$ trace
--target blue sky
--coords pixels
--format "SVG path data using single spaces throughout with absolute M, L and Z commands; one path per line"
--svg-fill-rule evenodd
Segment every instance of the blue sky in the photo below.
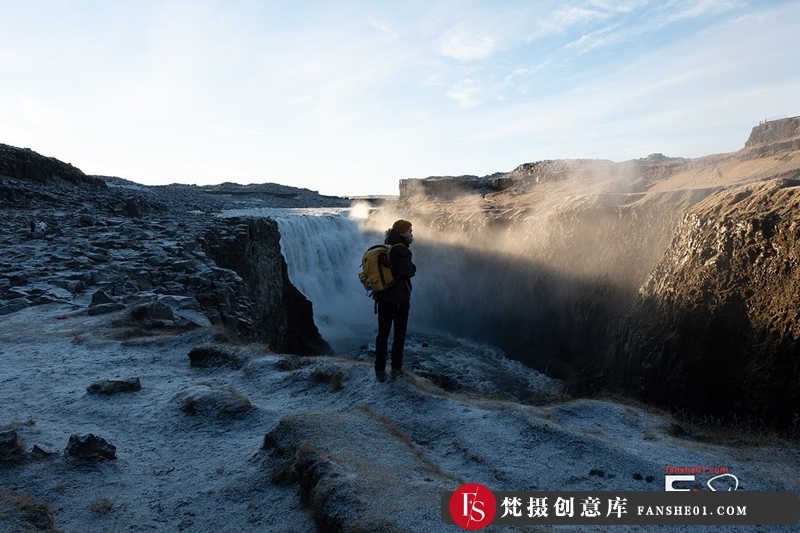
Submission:
M 0 142 L 33 150 L 72 163 L 87 173 L 119 176 L 144 184 L 240 182 L 275 182 L 338 195 L 397 194 L 399 179 L 509 171 L 521 163 L 557 158 L 600 158 L 623 161 L 658 152 L 671 156 L 692 157 L 738 150 L 761 119 L 800 115 L 800 1 L 679 0 L 667 1 L 405 1 L 79 1 L 0 0 Z

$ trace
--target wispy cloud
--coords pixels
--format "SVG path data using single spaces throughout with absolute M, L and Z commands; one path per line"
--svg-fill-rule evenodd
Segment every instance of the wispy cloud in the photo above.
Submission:
M 749 2 L 734 0 L 622 0 L 462 1 L 379 3 L 364 0 L 332 1 L 311 0 L 310 4 L 246 1 L 227 4 L 207 0 L 173 3 L 143 0 L 136 3 L 62 3 L 46 9 L 33 2 L 12 3 L 0 22 L 0 62 L 5 76 L 0 86 L 0 142 L 24 144 L 78 164 L 92 162 L 87 170 L 104 173 L 131 172 L 123 177 L 180 180 L 223 178 L 235 181 L 280 179 L 328 193 L 396 192 L 396 179 L 440 173 L 478 173 L 509 169 L 526 160 L 567 156 L 642 157 L 647 149 L 691 157 L 687 150 L 703 150 L 701 132 L 714 127 L 714 143 L 728 142 L 721 124 L 745 123 L 768 116 L 798 113 L 795 94 L 800 81 L 792 66 L 800 63 L 794 22 L 800 19 L 800 3 L 792 1 Z M 148 169 L 140 154 L 147 153 L 159 169 Z
M 465 80 L 465 81 L 456 85 L 446 93 L 448 97 L 454 100 L 463 108 L 469 108 L 477 106 L 480 89 L 470 80 Z
M 577 24 L 599 20 L 603 20 L 609 17 L 607 13 L 597 10 L 578 7 L 567 7 L 562 9 L 557 10 L 553 13 L 553 17 L 556 21 L 560 21 L 564 26 L 569 27 Z
M 461 61 L 465 61 L 489 58 L 498 48 L 498 42 L 494 37 L 486 35 L 482 36 L 459 35 L 448 38 L 440 47 L 440 53 L 445 56 L 453 58 Z
M 672 21 L 695 18 L 708 15 L 712 15 L 726 12 L 743 7 L 747 4 L 743 1 L 697 0 L 687 0 L 685 1 L 670 2 L 669 6 L 671 11 L 668 16 L 668 20 Z

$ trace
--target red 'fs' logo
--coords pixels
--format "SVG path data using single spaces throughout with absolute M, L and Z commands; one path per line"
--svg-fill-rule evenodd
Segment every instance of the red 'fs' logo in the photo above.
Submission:
M 477 530 L 482 529 L 490 524 L 496 515 L 496 500 L 490 489 L 483 485 L 476 483 L 470 483 L 461 486 L 452 494 L 449 504 L 449 511 L 455 523 L 464 529 L 471 530 Z

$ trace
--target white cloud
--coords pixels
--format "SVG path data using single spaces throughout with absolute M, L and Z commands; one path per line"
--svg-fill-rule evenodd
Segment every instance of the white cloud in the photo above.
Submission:
M 456 101 L 463 108 L 468 108 L 475 107 L 479 102 L 478 97 L 480 92 L 478 88 L 473 82 L 466 81 L 455 86 L 446 93 L 448 97 Z
M 727 12 L 745 5 L 744 2 L 738 1 L 702 0 L 685 0 L 687 1 L 674 2 L 670 4 L 675 6 L 677 10 L 669 15 L 668 19 L 671 21 L 701 17 L 702 16 Z
M 565 26 L 571 26 L 588 21 L 602 20 L 608 18 L 607 14 L 597 10 L 571 7 L 568 7 L 554 12 L 554 19 L 561 22 Z
M 18 16 L 30 3 L 20 3 L 0 24 L 0 62 L 6 75 L 0 87 L 0 142 L 19 143 L 98 173 L 130 173 L 122 177 L 179 180 L 279 181 L 331 193 L 396 193 L 397 179 L 441 173 L 477 173 L 508 169 L 534 157 L 590 156 L 615 157 L 614 149 L 634 150 L 691 134 L 695 143 L 703 131 L 719 131 L 722 116 L 727 124 L 799 112 L 791 107 L 799 81 L 791 66 L 799 63 L 794 24 L 800 15 L 800 2 L 786 2 L 775 8 L 739 2 L 575 0 L 569 3 L 504 1 L 383 3 L 319 2 L 306 9 L 255 1 L 229 4 L 200 0 L 178 4 L 144 0 L 137 4 L 115 4 L 87 13 L 67 2 L 70 25 L 46 9 Z M 660 151 L 686 155 L 678 141 Z
M 459 35 L 447 39 L 440 47 L 440 53 L 445 56 L 453 58 L 462 61 L 466 61 L 484 59 L 489 57 L 497 50 L 498 46 L 497 40 L 490 36 L 475 36 Z
M 577 40 L 569 43 L 563 48 L 568 49 L 575 49 L 580 54 L 586 53 L 594 49 L 615 43 L 621 40 L 621 36 L 617 34 L 602 32 L 593 32 L 589 34 L 584 34 Z

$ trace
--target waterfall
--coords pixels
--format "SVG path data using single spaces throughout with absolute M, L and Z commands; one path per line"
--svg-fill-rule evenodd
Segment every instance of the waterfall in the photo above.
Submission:
M 490 344 L 467 340 L 463 337 L 481 339 L 481 330 L 496 324 L 483 318 L 485 306 L 470 297 L 475 292 L 464 289 L 481 281 L 475 279 L 473 270 L 463 265 L 466 255 L 452 250 L 442 253 L 430 244 L 414 243 L 414 262 L 428 275 L 416 278 L 405 354 L 411 368 L 417 372 L 451 377 L 466 388 L 495 395 L 508 395 L 512 398 L 527 398 L 533 391 L 561 389 L 561 384 L 506 357 L 502 350 Z M 348 209 L 266 209 L 227 211 L 228 215 L 269 217 L 277 222 L 281 236 L 281 251 L 286 261 L 290 280 L 313 304 L 314 320 L 322 335 L 338 354 L 369 360 L 372 356 L 366 347 L 373 346 L 377 327 L 373 301 L 358 279 L 361 257 L 369 246 L 383 242 L 383 232 L 366 231 L 364 221 L 353 217 Z M 447 265 L 447 276 L 441 277 L 443 265 Z M 487 283 L 487 289 L 496 288 L 498 283 Z
M 255 217 L 271 218 L 279 225 L 281 252 L 285 259 L 290 280 L 312 303 L 315 323 L 324 339 L 335 349 L 340 341 L 358 338 L 364 340 L 375 337 L 375 324 L 372 301 L 358 279 L 361 258 L 369 243 L 373 244 L 383 237 L 361 231 L 361 220 L 351 215 L 351 210 L 344 208 L 249 208 L 225 211 L 221 216 Z
M 373 302 L 358 279 L 361 257 L 367 247 L 368 237 L 360 231 L 358 221 L 351 218 L 347 211 L 329 213 L 297 215 L 276 215 L 272 217 L 278 224 L 281 235 L 281 249 L 286 261 L 291 281 L 313 304 L 315 322 L 324 338 L 330 342 L 349 337 L 374 325 Z

